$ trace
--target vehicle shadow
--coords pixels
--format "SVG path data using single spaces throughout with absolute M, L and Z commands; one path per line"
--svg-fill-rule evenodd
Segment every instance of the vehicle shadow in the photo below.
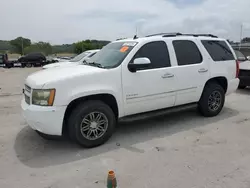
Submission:
M 67 140 L 68 139 L 57 141 L 45 141 L 26 125 L 18 134 L 15 141 L 14 147 L 17 157 L 23 164 L 33 168 L 40 168 L 63 164 L 88 158 L 107 152 L 121 148 L 130 149 L 135 144 L 145 142 L 155 138 L 166 137 L 179 132 L 205 126 L 237 115 L 238 111 L 225 107 L 219 116 L 211 118 L 205 118 L 199 115 L 194 108 L 187 110 L 183 110 L 175 112 L 166 113 L 156 116 L 134 121 L 128 121 L 120 122 L 113 137 L 105 144 L 96 148 L 88 149 L 83 148 Z
M 248 87 L 244 89 L 240 89 L 236 90 L 236 93 L 246 95 L 250 95 L 250 87 Z

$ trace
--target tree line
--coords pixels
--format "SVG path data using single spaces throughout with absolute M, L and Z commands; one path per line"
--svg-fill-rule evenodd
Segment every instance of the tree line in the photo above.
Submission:
M 22 37 L 18 37 L 14 39 L 9 41 L 1 41 L 0 39 L 0 53 L 7 53 L 5 52 L 13 53 L 17 53 L 23 55 L 33 52 L 41 52 L 47 55 L 61 53 L 74 53 L 78 54 L 83 52 L 87 50 L 97 49 L 101 49 L 101 48 L 106 45 L 111 41 L 99 40 L 85 40 L 77 42 L 72 44 L 53 45 L 49 44 L 51 43 L 39 41 L 41 42 L 32 43 L 30 39 Z
M 42 41 L 34 43 L 29 39 L 27 38 L 22 37 L 18 37 L 12 40 L 8 41 L 6 41 L 0 40 L 0 53 L 7 53 L 5 52 L 13 53 L 17 53 L 23 55 L 33 52 L 41 52 L 47 55 L 61 53 L 74 53 L 78 54 L 84 51 L 89 50 L 96 49 L 100 49 L 104 46 L 108 44 L 110 41 L 100 40 L 87 40 L 79 41 L 75 43 L 71 44 L 53 45 L 47 42 L 42 42 Z M 244 43 L 250 43 L 250 37 L 244 37 L 241 42 Z M 232 45 L 236 42 L 228 40 Z

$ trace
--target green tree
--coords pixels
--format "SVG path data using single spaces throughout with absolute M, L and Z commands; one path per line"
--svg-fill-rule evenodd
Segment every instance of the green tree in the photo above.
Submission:
M 46 55 L 48 55 L 52 53 L 52 45 L 51 47 L 50 43 L 42 42 L 37 42 L 39 43 L 35 43 L 29 46 L 24 49 L 24 53 L 27 54 L 33 52 L 41 52 Z
M 24 47 L 25 48 L 31 45 L 31 40 L 26 38 L 20 37 L 19 37 L 15 39 L 10 41 L 10 44 L 15 47 L 15 52 L 23 55 L 24 51 Z
M 76 43 L 74 43 L 74 52 L 78 54 L 83 52 L 87 50 L 100 49 L 104 46 L 109 43 L 109 41 L 105 41 L 91 40 L 87 40 L 83 41 L 80 41 Z

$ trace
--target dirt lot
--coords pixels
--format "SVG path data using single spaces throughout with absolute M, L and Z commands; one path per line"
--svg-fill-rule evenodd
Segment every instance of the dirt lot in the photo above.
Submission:
M 119 188 L 161 188 L 199 188 L 215 188 L 219 187 L 226 188 L 250 188 L 250 182 L 250 123 L 250 89 L 239 91 L 227 97 L 225 107 L 219 116 L 212 118 L 204 118 L 198 115 L 194 109 L 185 110 L 164 114 L 164 115 L 132 122 L 126 122 L 120 123 L 115 134 L 107 144 L 93 149 L 84 149 L 66 140 L 58 141 L 45 141 L 27 126 L 20 113 L 21 91 L 25 76 L 38 69 L 0 69 L 0 179 L 0 188 L 100 188 L 106 187 L 107 171 L 111 169 L 116 171 Z

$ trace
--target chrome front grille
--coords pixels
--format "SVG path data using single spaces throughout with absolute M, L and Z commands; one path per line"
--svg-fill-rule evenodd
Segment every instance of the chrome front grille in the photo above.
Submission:
M 31 87 L 29 87 L 29 86 L 25 84 L 25 90 L 29 93 L 31 93 Z
M 31 87 L 29 87 L 29 86 L 25 84 L 24 89 L 24 93 L 23 91 L 24 94 L 25 102 L 30 105 L 31 101 L 30 103 L 31 99 Z
M 26 103 L 30 105 L 30 97 L 25 94 L 24 93 L 25 101 Z

